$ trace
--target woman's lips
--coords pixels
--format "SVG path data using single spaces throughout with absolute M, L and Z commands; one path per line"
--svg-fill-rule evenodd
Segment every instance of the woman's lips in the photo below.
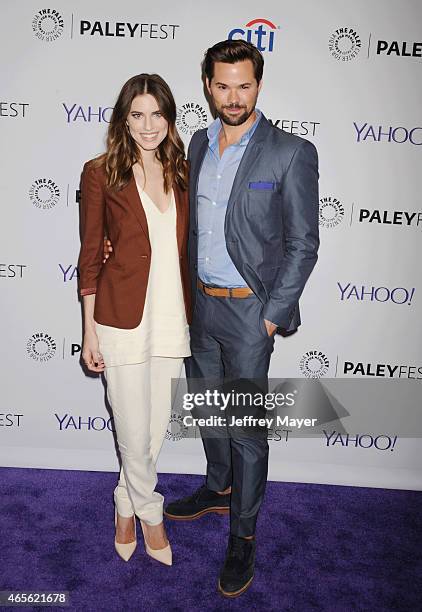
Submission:
M 140 134 L 141 138 L 142 138 L 148 141 L 152 141 L 155 140 L 158 135 L 158 132 L 154 132 L 156 133 L 146 134 Z

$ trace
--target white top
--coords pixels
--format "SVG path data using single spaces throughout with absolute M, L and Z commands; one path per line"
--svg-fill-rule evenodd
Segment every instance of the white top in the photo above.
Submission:
M 137 328 L 127 330 L 95 323 L 101 352 L 106 366 L 140 363 L 152 356 L 175 357 L 190 357 L 189 332 L 186 315 L 180 271 L 180 261 L 178 251 L 176 232 L 176 207 L 173 191 L 169 207 L 165 212 L 161 212 L 146 193 L 138 189 L 147 220 L 151 250 L 151 261 L 145 303 L 142 319 Z

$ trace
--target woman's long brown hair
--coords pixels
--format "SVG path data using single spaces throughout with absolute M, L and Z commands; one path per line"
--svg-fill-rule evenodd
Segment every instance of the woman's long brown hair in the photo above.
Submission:
M 142 159 L 138 146 L 131 136 L 126 124 L 133 99 L 138 95 L 149 94 L 154 97 L 163 116 L 168 121 L 168 134 L 156 150 L 156 156 L 163 166 L 164 189 L 167 194 L 175 183 L 185 191 L 188 185 L 188 167 L 185 157 L 184 145 L 176 129 L 176 105 L 169 86 L 159 75 L 142 73 L 129 79 L 123 86 L 113 110 L 108 130 L 106 153 L 97 159 L 99 163 L 105 163 L 105 167 L 108 187 L 119 190 L 128 184 L 132 176 L 132 167 L 137 161 L 142 167 Z

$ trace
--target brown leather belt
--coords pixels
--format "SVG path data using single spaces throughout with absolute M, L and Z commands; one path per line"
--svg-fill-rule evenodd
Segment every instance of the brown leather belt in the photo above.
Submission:
M 204 285 L 198 278 L 198 287 L 207 295 L 217 297 L 222 297 L 245 298 L 249 296 L 254 292 L 248 287 L 229 288 L 217 287 L 211 287 Z

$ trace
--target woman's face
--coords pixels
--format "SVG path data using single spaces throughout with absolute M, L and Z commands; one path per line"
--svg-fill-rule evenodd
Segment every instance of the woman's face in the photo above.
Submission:
M 165 138 L 168 132 L 168 122 L 163 116 L 155 99 L 151 94 L 143 94 L 137 96 L 133 99 L 129 113 L 126 120 L 128 128 L 132 137 L 141 149 L 147 151 L 152 151 L 156 149 Z

